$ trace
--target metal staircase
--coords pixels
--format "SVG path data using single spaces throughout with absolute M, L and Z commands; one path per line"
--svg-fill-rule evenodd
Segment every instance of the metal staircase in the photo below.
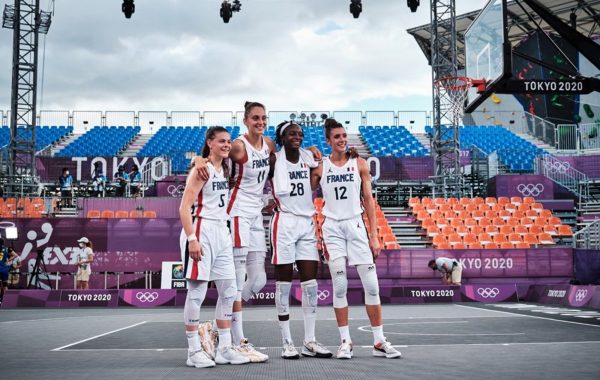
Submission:
M 589 186 L 590 180 L 587 175 L 571 167 L 568 162 L 562 161 L 551 155 L 543 155 L 538 157 L 535 163 L 535 173 L 543 175 L 558 184 L 566 188 L 574 194 L 578 196 L 580 203 L 589 201 L 591 199 Z

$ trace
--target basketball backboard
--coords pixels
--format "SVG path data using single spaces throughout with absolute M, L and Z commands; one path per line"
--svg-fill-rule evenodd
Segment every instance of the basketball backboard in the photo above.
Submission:
M 490 0 L 471 24 L 465 33 L 465 75 L 473 79 L 485 79 L 487 90 L 496 83 L 511 76 L 511 66 L 510 43 L 508 43 L 506 0 Z M 467 103 L 469 113 L 491 95 L 491 90 L 478 93 L 476 88 L 470 88 Z

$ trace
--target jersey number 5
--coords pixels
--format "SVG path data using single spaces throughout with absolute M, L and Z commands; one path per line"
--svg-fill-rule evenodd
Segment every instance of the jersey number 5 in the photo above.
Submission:
M 224 207 L 225 205 L 225 200 L 224 198 L 226 194 L 221 194 L 220 197 L 220 201 L 218 205 L 218 207 Z

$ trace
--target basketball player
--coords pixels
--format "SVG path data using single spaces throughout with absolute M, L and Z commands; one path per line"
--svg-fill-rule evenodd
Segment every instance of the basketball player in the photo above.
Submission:
M 249 362 L 248 358 L 233 348 L 230 330 L 231 326 L 232 308 L 237 292 L 231 240 L 227 226 L 228 182 L 228 169 L 224 161 L 228 156 L 231 149 L 230 135 L 224 127 L 211 127 L 207 132 L 201 156 L 208 158 L 209 177 L 206 181 L 199 179 L 193 169 L 188 176 L 179 211 L 184 233 L 181 243 L 187 283 L 187 294 L 184 310 L 184 320 L 188 345 L 187 365 L 195 368 L 212 367 L 216 364 L 243 364 Z M 208 281 L 214 281 L 218 291 L 218 298 L 215 315 L 219 336 L 219 343 L 214 360 L 202 349 L 198 332 L 200 309 L 206 295 Z
M 309 357 L 329 358 L 333 355 L 329 350 L 317 342 L 315 336 L 318 285 L 316 279 L 319 258 L 317 248 L 314 219 L 315 209 L 312 198 L 310 170 L 318 165 L 310 152 L 300 148 L 303 140 L 303 130 L 294 122 L 284 122 L 277 126 L 275 142 L 284 148 L 271 156 L 269 176 L 276 207 L 270 228 L 272 253 L 272 263 L 275 267 L 276 283 L 275 300 L 283 342 L 282 357 L 286 359 L 298 359 L 299 355 L 292 341 L 289 323 L 290 288 L 292 284 L 293 264 L 295 263 L 300 274 L 302 294 L 302 306 L 305 334 L 302 355 Z
M 229 157 L 233 162 L 232 174 L 233 180 L 227 211 L 230 217 L 230 229 L 233 242 L 233 252 L 237 291 L 237 296 L 233 306 L 232 333 L 233 342 L 239 345 L 238 350 L 244 354 L 253 362 L 263 362 L 268 360 L 268 356 L 256 350 L 244 335 L 242 321 L 242 298 L 246 301 L 263 288 L 266 282 L 266 275 L 264 264 L 266 253 L 266 246 L 262 212 L 263 204 L 263 191 L 269 170 L 269 155 L 275 151 L 275 145 L 271 139 L 263 136 L 267 123 L 267 118 L 265 108 L 261 103 L 253 102 L 246 102 L 243 121 L 249 131 L 234 141 L 231 146 Z M 201 177 L 206 165 L 205 160 L 197 156 L 193 162 Z
M 347 282 L 347 265 L 354 265 L 358 272 L 364 289 L 366 309 L 369 318 L 374 339 L 373 356 L 391 358 L 397 358 L 402 355 L 386 339 L 383 334 L 382 312 L 379 295 L 379 286 L 374 259 L 379 255 L 380 249 L 376 233 L 376 219 L 369 169 L 365 160 L 361 158 L 351 158 L 347 150 L 347 135 L 343 125 L 332 119 L 326 119 L 325 124 L 325 135 L 327 144 L 333 149 L 331 155 L 323 160 L 322 164 L 312 172 L 311 180 L 314 186 L 320 185 L 323 193 L 324 201 L 323 214 L 325 218 L 322 228 L 325 257 L 328 262 L 334 289 L 334 308 L 341 337 L 341 344 L 337 352 L 337 359 L 350 359 L 353 355 L 348 323 Z M 373 235 L 369 237 L 362 216 L 363 211 L 361 200 L 364 205 Z

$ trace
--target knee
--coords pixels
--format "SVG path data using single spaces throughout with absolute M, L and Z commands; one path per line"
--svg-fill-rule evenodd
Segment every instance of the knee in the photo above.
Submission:
M 254 280 L 254 282 L 252 286 L 252 290 L 254 293 L 258 293 L 266 285 L 267 279 L 266 272 L 262 271 L 257 274 Z
M 292 283 L 290 282 L 276 281 L 276 289 L 275 300 L 277 311 L 280 316 L 284 315 L 288 315 L 289 313 L 290 292 Z
M 379 305 L 380 303 L 378 278 L 377 277 L 376 269 L 374 264 L 366 264 L 364 265 L 358 265 L 357 270 L 361 279 L 365 295 L 365 305 Z

